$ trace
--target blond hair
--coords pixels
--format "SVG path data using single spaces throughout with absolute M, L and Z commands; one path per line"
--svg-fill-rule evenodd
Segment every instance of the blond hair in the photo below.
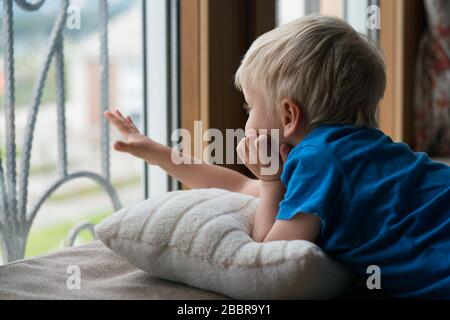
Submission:
M 287 97 L 293 99 L 303 107 L 311 127 L 326 124 L 348 124 L 373 128 L 377 127 L 377 106 L 384 93 L 386 85 L 385 64 L 381 53 L 375 44 L 364 35 L 357 32 L 344 20 L 334 17 L 310 15 L 281 26 L 259 37 L 252 45 L 246 54 L 235 76 L 235 83 L 238 89 L 251 88 L 261 92 L 272 107 L 280 107 L 283 99 Z

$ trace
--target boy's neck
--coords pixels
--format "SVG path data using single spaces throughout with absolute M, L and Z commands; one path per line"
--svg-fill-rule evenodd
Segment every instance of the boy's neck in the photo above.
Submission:
M 302 126 L 295 135 L 288 139 L 288 144 L 289 144 L 293 147 L 294 147 L 301 143 L 301 142 L 313 129 L 308 126 Z

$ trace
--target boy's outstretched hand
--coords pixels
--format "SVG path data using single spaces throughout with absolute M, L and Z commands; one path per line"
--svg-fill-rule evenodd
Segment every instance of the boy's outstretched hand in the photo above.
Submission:
M 106 111 L 104 114 L 106 118 L 123 136 L 123 141 L 116 141 L 113 146 L 116 151 L 129 153 L 139 158 L 141 158 L 152 164 L 152 160 L 157 143 L 146 136 L 140 133 L 130 117 L 125 117 L 117 110 L 113 111 Z

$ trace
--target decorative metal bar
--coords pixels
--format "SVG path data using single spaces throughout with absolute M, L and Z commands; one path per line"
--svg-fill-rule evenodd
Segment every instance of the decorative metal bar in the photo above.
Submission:
M 61 36 L 58 40 L 56 51 L 55 60 L 56 93 L 57 107 L 58 143 L 59 172 L 61 177 L 66 177 L 68 173 L 67 149 L 66 132 L 65 104 L 65 95 L 64 52 L 64 44 L 63 39 Z
M 100 29 L 101 99 L 101 153 L 102 175 L 89 172 L 82 172 L 68 173 L 65 108 L 64 51 L 63 45 L 64 39 L 63 33 L 66 21 L 69 0 L 61 0 L 61 6 L 54 24 L 42 66 L 38 75 L 29 109 L 23 145 L 23 152 L 20 169 L 18 195 L 16 187 L 15 100 L 13 14 L 13 0 L 3 0 L 3 34 L 5 53 L 5 82 L 6 86 L 5 107 L 6 141 L 6 176 L 3 167 L 0 153 L 0 244 L 3 249 L 3 261 L 7 263 L 24 258 L 26 242 L 33 222 L 42 205 L 60 186 L 69 181 L 80 178 L 88 178 L 99 184 L 110 197 L 114 210 L 119 210 L 121 206 L 118 196 L 110 181 L 109 126 L 102 113 L 109 108 L 108 69 L 108 7 L 107 0 L 99 0 Z M 55 64 L 56 74 L 56 90 L 58 149 L 58 163 L 60 177 L 39 197 L 37 202 L 27 212 L 29 172 L 34 131 L 43 91 L 50 66 L 53 60 Z M 25 0 L 14 0 L 17 5 L 24 10 L 31 11 L 38 11 L 46 0 L 30 3 Z M 75 227 L 69 234 L 68 242 L 71 246 L 79 232 L 87 228 L 93 230 L 90 224 L 84 223 Z
M 4 0 L 3 13 L 4 18 L 3 23 L 3 27 L 5 31 L 4 38 L 5 58 L 4 60 L 5 64 L 4 68 L 5 72 L 5 123 L 6 129 L 5 133 L 7 138 L 6 143 L 6 181 L 8 205 L 10 211 L 4 214 L 10 214 L 16 210 L 16 147 L 15 124 L 15 90 L 14 67 L 14 60 L 13 17 L 12 8 L 13 4 L 12 0 Z
M 72 247 L 74 244 L 78 235 L 81 231 L 87 230 L 90 231 L 93 236 L 94 239 L 97 239 L 95 232 L 95 225 L 88 222 L 81 222 L 72 229 L 67 236 L 64 242 L 64 247 Z
M 30 105 L 25 132 L 25 136 L 22 151 L 23 149 L 23 154 L 21 162 L 19 185 L 19 203 L 18 214 L 21 219 L 21 223 L 25 223 L 26 205 L 28 198 L 28 180 L 30 164 L 31 152 L 37 115 L 40 105 L 44 87 L 47 77 L 51 62 L 53 58 L 57 44 L 57 40 L 61 37 L 64 28 L 67 15 L 67 9 L 69 4 L 69 0 L 62 0 L 61 4 L 61 8 L 53 27 L 50 38 L 50 41 L 45 55 L 43 64 L 35 85 L 32 101 Z
M 45 2 L 47 0 L 33 1 L 33 3 L 29 3 L 25 0 L 15 0 L 16 4 L 23 9 L 27 11 L 36 11 L 40 9 Z
M 8 206 L 8 202 L 6 190 L 6 186 L 5 182 L 4 175 L 3 167 L 1 159 L 1 153 L 0 156 L 0 234 L 2 229 L 6 224 L 6 213 L 9 212 Z
M 27 219 L 26 219 L 30 226 L 36 215 L 42 205 L 60 186 L 69 181 L 80 178 L 88 178 L 99 184 L 106 191 L 110 198 L 112 202 L 114 210 L 120 210 L 121 206 L 120 202 L 115 190 L 109 181 L 103 177 L 97 174 L 89 172 L 78 172 L 68 175 L 68 176 L 58 180 L 51 185 L 40 197 L 39 199 L 27 215 Z

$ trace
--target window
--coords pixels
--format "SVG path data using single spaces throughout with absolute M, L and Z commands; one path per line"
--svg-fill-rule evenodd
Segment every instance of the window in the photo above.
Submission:
M 367 26 L 368 6 L 375 3 L 371 0 L 277 0 L 277 24 L 280 25 L 309 14 L 318 13 L 325 15 L 332 15 L 340 17 L 346 20 L 358 31 L 364 34 L 370 34 Z
M 146 117 L 147 125 L 147 135 L 158 142 L 167 145 L 172 144 L 170 140 L 172 131 L 180 127 L 179 110 L 179 52 L 178 48 L 179 0 L 153 0 L 144 2 L 146 34 L 145 38 L 146 54 L 146 89 L 147 113 Z M 179 183 L 170 177 L 159 167 L 151 166 L 145 168 L 147 177 L 146 190 L 146 195 L 155 195 L 180 188 Z
M 177 2 L 161 0 L 144 1 L 140 0 L 108 0 L 109 12 L 108 32 L 109 60 L 109 109 L 119 108 L 123 113 L 132 117 L 140 130 L 160 142 L 167 144 L 168 131 L 177 119 L 177 113 L 169 111 L 169 104 L 175 105 L 177 96 L 168 94 L 177 84 L 168 74 L 176 75 L 174 60 L 170 58 L 171 48 L 168 44 L 171 12 L 176 12 Z M 64 29 L 65 76 L 66 84 L 66 116 L 68 169 L 69 173 L 85 171 L 101 174 L 100 150 L 102 114 L 100 104 L 101 83 L 100 78 L 99 1 L 71 0 L 68 15 L 79 14 L 77 23 Z M 28 239 L 25 256 L 30 257 L 46 253 L 60 248 L 70 229 L 82 221 L 97 223 L 114 211 L 111 201 L 105 191 L 92 181 L 84 178 L 70 181 L 59 188 L 44 202 L 35 219 Z M 40 69 L 55 17 L 60 9 L 60 1 L 46 1 L 39 10 L 32 12 L 25 11 L 14 3 L 16 100 L 16 127 L 17 171 L 20 171 L 20 161 L 30 101 L 35 81 Z M 35 125 L 28 190 L 27 208 L 33 206 L 50 184 L 59 178 L 58 165 L 56 97 L 54 67 L 50 68 Z M 152 193 L 159 193 L 171 188 L 170 181 L 164 173 L 153 168 L 149 170 L 143 161 L 110 149 L 110 178 L 123 207 L 142 201 Z M 0 113 L 4 112 L 4 51 L 0 46 Z M 0 150 L 5 170 L 5 127 L 3 119 L 0 126 Z M 88 232 L 81 232 L 77 244 L 89 241 L 93 238 Z M 110 133 L 110 144 L 123 137 L 112 127 Z

